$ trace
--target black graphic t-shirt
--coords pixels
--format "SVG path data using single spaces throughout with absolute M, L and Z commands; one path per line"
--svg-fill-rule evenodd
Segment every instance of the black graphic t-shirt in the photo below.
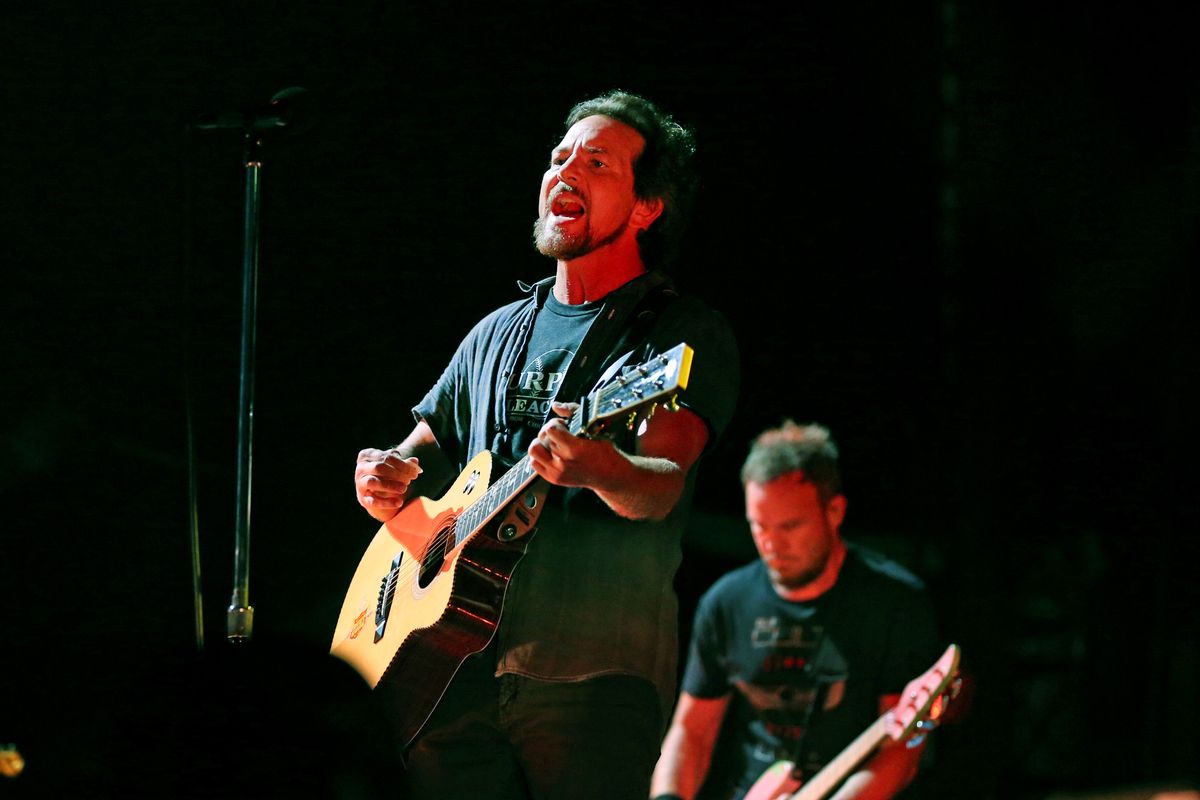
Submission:
M 738 798 L 777 759 L 794 761 L 799 750 L 804 775 L 810 776 L 835 756 L 880 715 L 879 700 L 883 695 L 899 693 L 909 681 L 923 673 L 941 653 L 932 607 L 919 580 L 897 563 L 857 545 L 848 544 L 849 551 L 835 587 L 811 602 L 790 602 L 780 597 L 771 586 L 760 559 L 722 577 L 703 595 L 697 609 L 690 651 L 681 688 L 697 698 L 732 697 L 699 800 Z
M 726 429 L 736 406 L 741 370 L 736 338 L 726 319 L 697 297 L 659 292 L 670 283 L 657 273 L 648 273 L 607 294 L 599 308 L 557 305 L 550 296 L 553 278 L 526 289 L 526 296 L 498 308 L 473 325 L 457 347 L 453 358 L 422 400 L 412 408 L 413 417 L 428 424 L 444 453 L 459 470 L 484 449 L 496 455 L 492 483 L 506 459 L 514 463 L 524 456 L 541 423 L 541 415 L 530 414 L 518 425 L 507 419 L 518 398 L 527 406 L 546 399 L 547 387 L 558 385 L 562 400 L 579 401 L 614 364 L 638 365 L 685 342 L 694 350 L 686 389 L 677 401 L 708 425 L 710 449 Z M 666 519 L 631 520 L 615 515 L 591 489 L 555 486 L 548 496 L 527 553 L 522 557 L 505 592 L 503 617 L 496 634 L 497 674 L 519 674 L 540 679 L 572 681 L 608 674 L 636 675 L 653 682 L 658 691 L 664 728 L 677 692 L 678 609 L 673 580 L 682 559 L 681 540 L 695 486 L 696 467 L 687 474 L 683 496 Z M 567 352 L 557 366 L 543 356 L 553 349 Z M 561 326 L 562 341 L 555 341 L 542 325 Z M 567 367 L 564 384 L 554 376 Z
M 537 316 L 530 337 L 523 367 L 511 377 L 506 389 L 505 403 L 511 438 L 512 449 L 507 455 L 515 461 L 525 454 L 527 447 L 550 415 L 550 406 L 591 323 L 602 306 L 600 302 L 571 305 L 560 304 L 551 294 L 546 299 L 543 312 Z M 576 397 L 563 397 L 563 401 L 577 401 Z

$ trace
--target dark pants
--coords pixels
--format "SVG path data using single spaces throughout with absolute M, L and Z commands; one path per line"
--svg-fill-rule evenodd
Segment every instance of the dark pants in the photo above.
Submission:
M 626 675 L 603 676 L 579 682 L 553 682 L 512 675 L 494 676 L 495 653 L 492 649 L 467 659 L 406 756 L 407 800 L 468 800 L 646 800 L 651 775 L 659 754 L 662 730 L 656 689 L 648 680 Z

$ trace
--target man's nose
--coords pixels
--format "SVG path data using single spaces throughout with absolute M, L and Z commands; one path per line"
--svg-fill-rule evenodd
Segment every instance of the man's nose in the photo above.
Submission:
M 578 179 L 579 164 L 578 153 L 573 153 L 557 168 L 557 176 L 560 181 L 569 185 L 573 186 L 577 185 Z

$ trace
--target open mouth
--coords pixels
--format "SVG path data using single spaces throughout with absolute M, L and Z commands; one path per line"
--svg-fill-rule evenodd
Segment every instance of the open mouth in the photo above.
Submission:
M 549 208 L 551 215 L 568 218 L 578 218 L 584 216 L 586 212 L 581 201 L 569 191 L 561 191 L 551 198 Z

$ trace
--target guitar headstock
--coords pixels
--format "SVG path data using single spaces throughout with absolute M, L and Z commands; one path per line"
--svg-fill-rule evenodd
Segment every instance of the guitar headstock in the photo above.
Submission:
M 958 670 L 961 649 L 953 643 L 929 670 L 907 684 L 898 704 L 891 710 L 887 731 L 887 736 L 899 741 L 906 739 L 919 727 L 927 729 L 935 726 L 941 718 L 947 705 L 957 693 L 960 685 Z
M 617 419 L 624 418 L 624 423 L 631 428 L 639 418 L 648 418 L 659 406 L 664 405 L 673 410 L 678 393 L 686 388 L 691 366 L 693 351 L 685 342 L 680 344 L 633 368 L 624 370 L 587 399 L 587 429 L 593 431 L 604 427 Z

